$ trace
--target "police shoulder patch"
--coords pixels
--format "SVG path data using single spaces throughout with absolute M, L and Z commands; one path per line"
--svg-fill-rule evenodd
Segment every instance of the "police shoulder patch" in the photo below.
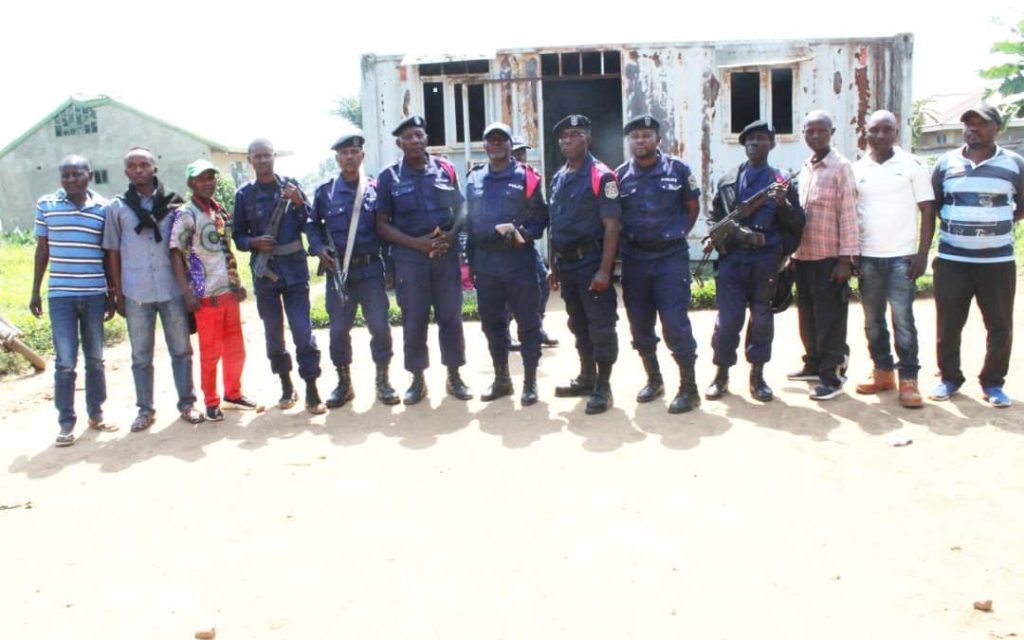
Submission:
M 698 188 L 699 184 L 695 175 L 691 173 L 688 178 L 688 185 L 691 190 L 694 190 Z
M 604 184 L 604 195 L 609 199 L 613 200 L 619 198 L 619 191 L 618 186 L 615 180 L 610 180 Z

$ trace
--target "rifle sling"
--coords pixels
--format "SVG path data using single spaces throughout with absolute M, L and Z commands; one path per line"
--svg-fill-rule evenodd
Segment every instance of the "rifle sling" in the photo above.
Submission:
M 358 185 L 354 199 L 344 258 L 341 266 L 342 276 L 342 280 L 341 285 L 344 286 L 347 276 L 353 252 L 358 223 L 361 216 L 361 210 L 365 192 L 366 178 L 361 171 Z

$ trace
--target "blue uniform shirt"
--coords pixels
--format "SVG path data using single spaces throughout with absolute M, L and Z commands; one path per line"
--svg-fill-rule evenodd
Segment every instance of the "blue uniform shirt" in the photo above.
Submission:
M 236 191 L 232 237 L 237 248 L 241 251 L 252 251 L 251 242 L 253 238 L 266 234 L 274 208 L 282 196 L 280 188 L 276 185 L 269 189 L 253 180 Z M 269 262 L 269 267 L 288 284 L 309 281 L 309 273 L 305 249 L 292 254 L 273 256 Z M 298 208 L 291 203 L 286 210 L 275 239 L 279 246 L 297 241 L 301 242 L 301 233 L 309 213 L 309 205 Z M 255 261 L 259 252 L 251 252 L 250 265 Z M 284 184 L 287 179 L 274 175 L 278 182 Z
M 615 175 L 609 168 L 588 153 L 581 167 L 575 171 L 570 171 L 564 166 L 556 173 L 551 183 L 550 216 L 552 245 L 556 252 L 572 248 L 592 242 L 601 242 L 604 234 L 603 219 L 620 219 L 621 211 Z M 577 262 L 559 261 L 559 268 L 571 270 L 601 259 L 601 252 L 593 251 Z
M 524 230 L 528 242 L 539 238 L 548 224 L 547 206 L 544 202 L 540 176 L 527 166 L 512 160 L 508 167 L 495 174 L 487 164 L 476 168 L 468 174 L 466 188 L 468 243 L 467 251 L 473 271 L 495 275 L 516 270 L 534 271 L 536 267 L 536 255 L 531 243 L 516 249 L 509 248 L 495 229 L 496 224 L 511 223 Z
M 460 190 L 454 167 L 445 160 L 428 156 L 426 167 L 422 170 L 413 169 L 402 159 L 385 168 L 377 179 L 377 211 L 387 215 L 392 225 L 404 234 L 414 237 L 426 236 L 436 228 L 446 231 L 451 229 L 464 198 Z M 410 262 L 426 262 L 430 259 L 421 252 L 395 244 L 391 251 L 395 260 Z
M 331 235 L 337 250 L 343 255 L 346 249 L 357 185 L 347 183 L 340 175 L 321 185 L 316 189 L 312 211 L 307 229 L 311 253 L 315 255 L 320 253 L 327 244 L 320 226 L 326 222 L 326 229 Z M 380 254 L 381 243 L 375 231 L 374 219 L 377 209 L 376 181 L 371 178 L 366 178 L 367 182 L 364 192 L 360 216 L 357 225 L 353 255 Z
M 678 157 L 662 155 L 659 151 L 656 164 L 644 169 L 631 160 L 616 168 L 619 185 L 622 213 L 621 236 L 621 250 L 625 256 L 651 258 L 687 250 L 686 236 L 690 222 L 686 205 L 700 196 L 696 178 L 686 164 Z M 641 247 L 633 243 L 644 243 L 649 246 Z
M 767 198 L 764 203 L 741 223 L 752 230 L 764 233 L 766 242 L 765 246 L 758 250 L 773 249 L 778 249 L 782 243 L 782 237 L 776 223 L 777 204 L 774 198 Z M 760 167 L 753 167 L 746 165 L 738 175 L 736 185 L 738 202 L 744 202 L 757 193 L 775 182 L 781 174 L 775 169 L 767 165 Z M 757 250 L 745 247 L 737 247 L 733 251 L 748 252 Z

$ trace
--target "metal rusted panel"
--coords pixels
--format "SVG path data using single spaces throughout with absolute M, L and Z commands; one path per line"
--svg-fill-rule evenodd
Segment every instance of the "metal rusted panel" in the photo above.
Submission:
M 701 164 L 702 186 L 702 202 L 704 211 L 710 211 L 710 199 L 712 191 L 712 124 L 714 120 L 720 85 L 718 78 L 708 70 L 704 75 L 703 102 L 701 132 Z
M 857 64 L 854 70 L 854 83 L 856 87 L 857 103 L 857 111 L 853 122 L 857 135 L 857 147 L 863 152 L 866 148 L 866 122 L 870 107 L 871 88 L 868 73 L 869 56 L 867 47 L 863 46 L 854 52 L 854 58 Z
M 619 73 L 623 121 L 648 112 L 662 122 L 662 151 L 682 156 L 699 175 L 705 211 L 721 176 L 746 158 L 736 132 L 744 123 L 733 123 L 732 82 L 733 73 L 759 72 L 758 96 L 740 96 L 744 108 L 737 112 L 749 118 L 752 100 L 763 118 L 770 118 L 779 106 L 792 110 L 781 121 L 792 128 L 778 133 L 770 161 L 781 170 L 796 171 L 809 155 L 800 133 L 800 120 L 813 109 L 823 109 L 832 115 L 837 128 L 832 144 L 852 161 L 864 153 L 866 117 L 877 108 L 892 110 L 905 125 L 910 113 L 913 38 L 909 33 L 887 37 L 796 40 L 704 42 L 537 47 L 496 51 L 487 74 L 470 80 L 486 84 L 486 118 L 504 120 L 532 146 L 531 163 L 541 158 L 556 141 L 544 135 L 544 97 L 541 58 L 542 54 L 571 54 L 592 50 L 621 52 Z M 396 153 L 389 131 L 402 116 L 422 109 L 422 84 L 416 64 L 400 69 L 401 56 L 370 56 L 363 58 L 364 122 L 369 128 L 367 156 L 389 161 Z M 790 69 L 791 101 L 771 99 L 775 88 L 774 69 Z M 461 143 L 438 151 L 451 154 L 464 153 Z M 909 125 L 901 128 L 901 144 L 909 146 Z M 473 158 L 482 158 L 482 149 L 473 146 Z M 462 80 L 448 76 L 448 85 Z M 558 78 L 586 82 L 587 78 Z M 702 233 L 703 221 L 693 233 Z

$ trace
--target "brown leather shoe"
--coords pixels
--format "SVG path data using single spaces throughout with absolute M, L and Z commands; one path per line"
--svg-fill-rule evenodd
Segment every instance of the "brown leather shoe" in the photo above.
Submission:
M 859 394 L 874 394 L 883 391 L 896 389 L 896 379 L 894 371 L 886 371 L 874 369 L 871 377 L 871 381 L 858 384 L 855 391 Z
M 923 399 L 919 391 L 916 379 L 899 380 L 899 400 L 901 405 L 906 408 L 921 408 L 923 405 Z

